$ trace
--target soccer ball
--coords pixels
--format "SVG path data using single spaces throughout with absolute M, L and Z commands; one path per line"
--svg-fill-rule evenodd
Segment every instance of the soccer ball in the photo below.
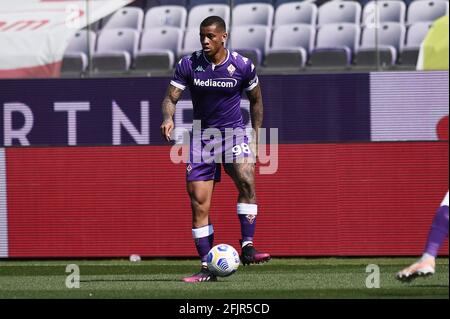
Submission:
M 231 246 L 227 244 L 220 244 L 213 247 L 208 253 L 207 258 L 208 269 L 216 275 L 216 276 L 223 277 L 229 276 L 234 273 L 238 269 L 240 261 L 238 252 Z

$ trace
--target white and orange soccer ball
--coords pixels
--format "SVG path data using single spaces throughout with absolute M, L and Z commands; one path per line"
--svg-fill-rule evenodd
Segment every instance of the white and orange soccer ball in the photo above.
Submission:
M 235 248 L 230 245 L 226 244 L 220 244 L 213 247 L 209 252 L 207 256 L 207 261 L 208 269 L 216 275 L 216 276 L 223 277 L 229 276 L 234 273 L 238 269 L 240 261 L 238 253 Z

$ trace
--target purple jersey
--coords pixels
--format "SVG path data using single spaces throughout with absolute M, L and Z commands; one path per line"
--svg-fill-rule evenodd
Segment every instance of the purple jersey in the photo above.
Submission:
M 204 54 L 202 50 L 195 52 L 191 55 L 183 58 L 178 62 L 173 79 L 171 82 L 172 85 L 183 90 L 188 86 L 191 93 L 194 115 L 194 120 L 201 120 L 203 128 L 213 127 L 222 130 L 229 128 L 244 127 L 242 115 L 240 108 L 240 101 L 243 90 L 252 90 L 258 83 L 258 79 L 255 68 L 252 62 L 248 59 L 235 52 L 231 52 L 227 49 L 227 57 L 224 62 L 218 65 L 212 64 Z

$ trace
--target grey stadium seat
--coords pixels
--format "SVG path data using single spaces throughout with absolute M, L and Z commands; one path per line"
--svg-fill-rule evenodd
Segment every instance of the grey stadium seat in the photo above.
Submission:
M 301 23 L 314 25 L 316 24 L 318 8 L 314 3 L 306 2 L 291 2 L 289 3 L 285 3 L 279 6 L 275 11 L 275 26 L 287 24 Z
M 379 28 L 366 27 L 363 29 L 361 45 L 356 55 L 356 64 L 359 66 L 372 67 L 377 65 L 378 61 L 382 67 L 393 66 L 397 61 L 398 56 L 402 52 L 405 39 L 405 32 L 406 34 L 404 23 L 387 22 L 385 23 L 381 23 Z
M 63 61 L 61 71 L 63 73 L 78 73 L 78 75 L 83 72 L 87 69 L 89 56 L 95 51 L 96 33 L 93 31 L 81 30 L 76 32 L 74 36 L 69 43 L 68 47 L 67 47 L 63 57 Z
M 186 25 L 187 11 L 184 7 L 176 5 L 169 5 L 165 6 L 161 6 L 150 8 L 147 12 L 145 16 L 144 29 L 156 28 L 165 26 L 169 26 L 184 29 Z
M 225 22 L 226 26 L 229 27 L 230 17 L 230 8 L 228 5 L 220 4 L 207 4 L 203 5 L 198 5 L 194 7 L 189 11 L 188 21 L 187 28 L 195 27 L 199 28 L 202 21 L 207 17 L 212 15 L 221 17 Z
M 233 3 L 234 7 L 235 6 L 243 4 L 254 3 L 258 3 L 273 4 L 273 1 L 271 0 L 234 0 Z
M 318 10 L 318 25 L 321 26 L 326 24 L 337 23 L 350 23 L 359 24 L 361 17 L 361 6 L 358 2 L 354 1 L 329 1 L 320 6 Z
M 162 27 L 158 28 L 146 29 L 142 35 L 140 48 L 135 57 L 135 70 L 142 70 L 151 71 L 158 70 L 169 70 L 173 67 L 177 54 L 181 47 L 182 39 L 182 31 L 180 28 L 170 27 Z
M 253 61 L 254 64 L 257 65 L 261 64 L 265 54 L 266 48 L 269 48 L 271 30 L 270 27 L 265 26 L 261 25 L 251 25 L 249 26 L 238 26 L 233 28 L 231 34 L 232 32 L 231 46 L 233 50 L 248 58 Z
M 227 5 L 231 2 L 228 0 L 190 0 L 189 3 L 189 8 L 193 9 L 192 8 L 198 5 L 213 4 L 223 4 Z
M 178 55 L 177 59 L 183 56 L 193 53 L 194 51 L 201 50 L 202 48 L 200 41 L 199 31 L 199 27 L 194 27 L 192 28 L 188 28 L 185 32 L 183 42 L 183 46 Z
M 409 26 L 407 33 L 405 46 L 401 56 L 401 64 L 405 66 L 409 66 L 414 67 L 417 65 L 417 61 L 420 48 L 421 44 L 425 38 L 428 32 L 432 25 L 432 22 L 418 22 Z
M 317 44 L 310 57 L 309 64 L 312 68 L 319 67 L 349 67 L 352 61 L 352 54 L 357 51 L 360 35 L 360 28 L 358 24 L 344 23 L 339 24 L 327 24 L 320 27 L 317 33 Z
M 97 49 L 93 57 L 93 65 L 94 71 L 98 73 L 107 72 L 121 72 L 129 70 L 132 62 L 132 57 L 134 57 L 138 47 L 139 34 L 137 30 L 131 29 L 106 29 L 101 32 L 98 38 Z
M 137 30 L 137 31 L 141 31 L 143 25 L 144 13 L 142 9 L 137 7 L 125 7 L 116 11 L 109 19 L 103 27 L 102 30 L 108 29 L 129 28 Z
M 174 5 L 185 7 L 187 6 L 188 1 L 186 0 L 146 0 L 146 4 L 145 9 L 147 10 L 153 7 L 161 6 Z
M 267 50 L 264 64 L 268 68 L 302 68 L 304 67 L 308 57 L 313 48 L 315 36 L 315 27 L 307 24 L 291 24 L 289 25 L 283 25 L 276 27 L 273 33 L 271 48 Z
M 272 27 L 274 11 L 274 7 L 270 4 L 262 3 L 249 3 L 247 4 L 243 4 L 237 5 L 233 8 L 232 15 L 233 18 L 232 23 L 233 27 L 239 26 L 250 25 L 260 25 Z
M 448 14 L 449 10 L 449 6 L 448 1 L 440 0 L 430 0 L 428 1 L 413 1 L 408 8 L 407 15 L 407 23 L 412 24 L 418 22 L 429 22 L 434 21 L 440 17 Z
M 393 0 L 382 0 L 378 1 L 371 1 L 367 3 L 364 7 L 363 12 L 362 22 L 363 26 L 374 25 L 377 23 L 388 22 L 393 22 L 404 23 L 406 15 L 406 6 L 403 1 Z M 378 18 L 376 22 L 376 17 Z M 378 12 L 375 11 L 378 9 Z

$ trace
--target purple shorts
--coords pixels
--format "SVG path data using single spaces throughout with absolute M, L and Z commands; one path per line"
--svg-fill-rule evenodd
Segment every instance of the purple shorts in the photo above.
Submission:
M 248 141 L 248 137 L 245 133 L 245 129 L 236 129 L 232 132 L 222 132 L 220 136 L 208 136 L 202 130 L 202 134 L 195 135 L 191 131 L 190 138 L 190 158 L 186 168 L 186 181 L 204 181 L 213 180 L 219 183 L 221 176 L 221 164 L 231 163 L 240 158 L 253 156 Z

